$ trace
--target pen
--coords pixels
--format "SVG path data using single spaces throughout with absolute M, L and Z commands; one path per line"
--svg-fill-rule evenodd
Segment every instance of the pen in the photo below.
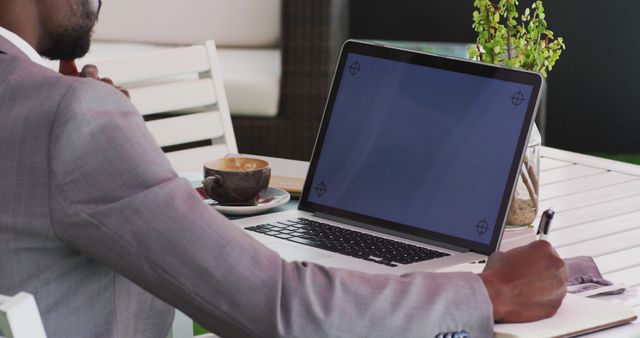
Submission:
M 550 208 L 543 212 L 543 213 L 541 217 L 540 222 L 537 233 L 539 241 L 540 240 L 547 240 L 550 227 L 552 219 L 553 219 L 555 213 L 553 209 L 551 208 Z

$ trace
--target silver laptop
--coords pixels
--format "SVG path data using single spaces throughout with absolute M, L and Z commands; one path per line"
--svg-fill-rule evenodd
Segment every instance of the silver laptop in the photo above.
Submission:
M 543 80 L 538 74 L 351 40 L 343 47 L 310 164 L 298 210 L 273 213 L 234 221 L 237 225 L 288 260 L 316 262 L 328 266 L 378 273 L 404 273 L 410 271 L 432 271 L 458 264 L 484 259 L 498 248 L 527 139 L 537 107 Z

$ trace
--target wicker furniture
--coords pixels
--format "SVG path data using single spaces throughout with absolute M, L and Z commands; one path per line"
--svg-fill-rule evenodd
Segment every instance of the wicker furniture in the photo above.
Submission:
M 278 116 L 271 119 L 233 117 L 233 123 L 240 152 L 309 161 L 328 92 L 336 55 L 340 45 L 346 35 L 346 1 L 324 0 L 282 0 L 282 62 L 283 70 L 281 84 L 281 93 Z

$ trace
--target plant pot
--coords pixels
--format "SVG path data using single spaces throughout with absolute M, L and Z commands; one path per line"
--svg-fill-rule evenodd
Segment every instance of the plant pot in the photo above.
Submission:
M 516 188 L 511 203 L 506 222 L 507 227 L 523 227 L 532 225 L 538 213 L 538 202 L 539 184 L 540 162 L 541 136 L 537 126 L 534 124 L 527 144 L 527 148 L 525 152 L 524 159 L 519 172 Z

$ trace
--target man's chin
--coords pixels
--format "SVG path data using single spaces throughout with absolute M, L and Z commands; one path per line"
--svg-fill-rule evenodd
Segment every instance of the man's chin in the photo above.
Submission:
M 85 41 L 78 41 L 66 43 L 61 43 L 55 44 L 50 48 L 40 51 L 39 50 L 39 54 L 44 57 L 51 60 L 70 60 L 80 58 L 86 55 L 89 50 L 90 46 L 90 39 Z

